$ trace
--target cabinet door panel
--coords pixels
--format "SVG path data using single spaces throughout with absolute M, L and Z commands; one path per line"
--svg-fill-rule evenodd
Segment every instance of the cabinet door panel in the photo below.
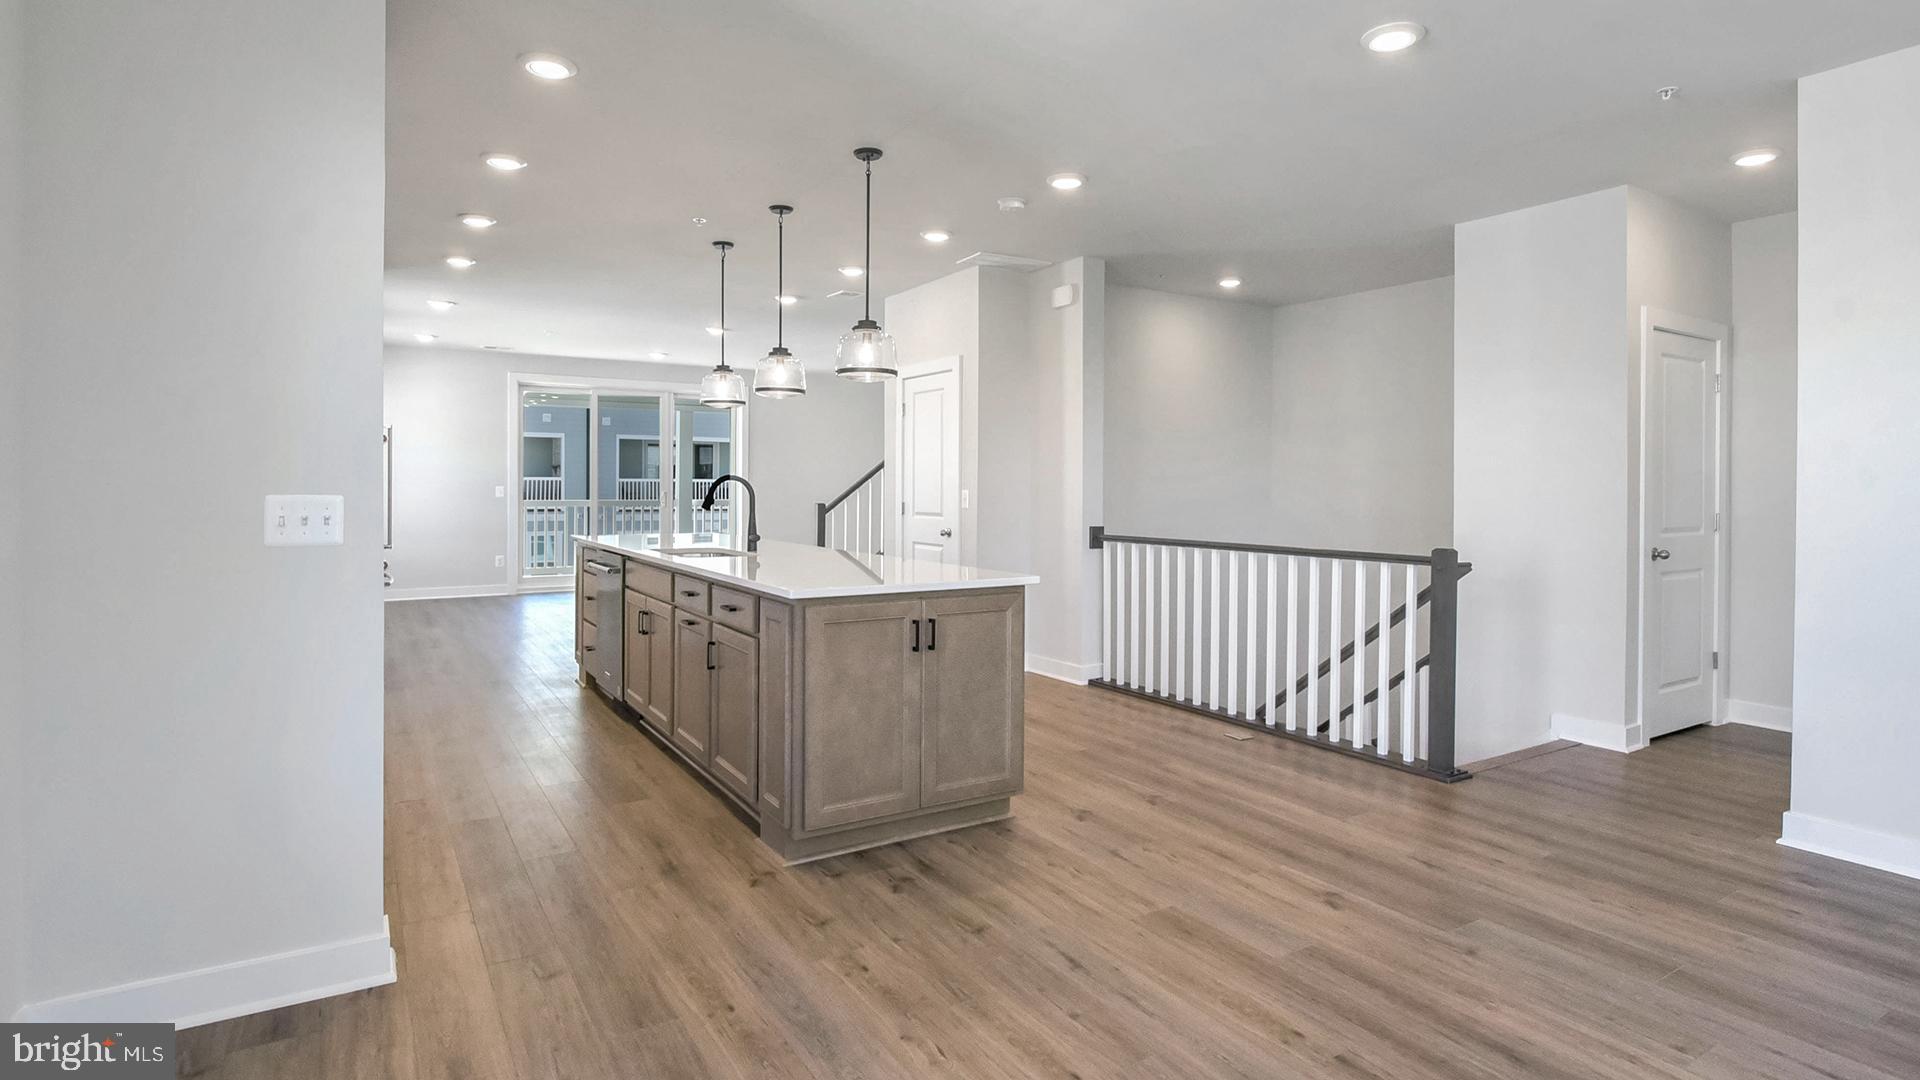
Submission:
M 710 626 L 707 620 L 677 613 L 673 621 L 674 658 L 674 680 L 673 741 L 690 757 L 705 765 L 709 759 L 710 735 L 710 699 L 711 673 L 708 667 Z
M 646 602 L 648 613 L 649 673 L 650 681 L 643 716 L 659 734 L 670 737 L 673 729 L 674 701 L 674 636 L 672 629 L 676 624 L 673 609 L 668 602 L 649 597 Z
M 626 702 L 640 712 L 645 713 L 651 685 L 651 663 L 650 636 L 646 632 L 646 599 L 637 592 L 628 589 L 625 596 L 624 665 L 623 676 Z
M 927 806 L 1018 792 L 1023 776 L 1024 641 L 1021 595 L 1002 593 L 930 598 L 924 601 L 922 711 L 922 801 Z
M 822 603 L 805 608 L 802 743 L 799 778 L 804 829 L 816 830 L 914 810 L 920 807 L 920 654 L 911 651 L 913 623 L 920 615 L 919 601 Z
M 716 668 L 712 674 L 712 717 L 710 767 L 718 781 L 751 804 L 757 795 L 758 693 L 759 645 L 754 639 L 725 626 L 716 625 L 712 628 Z

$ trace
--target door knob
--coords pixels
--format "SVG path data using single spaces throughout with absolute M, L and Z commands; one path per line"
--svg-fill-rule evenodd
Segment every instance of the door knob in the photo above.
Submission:
M 953 533 L 951 529 L 944 528 L 939 530 L 938 535 L 942 537 L 951 537 Z
M 1651 550 L 1651 559 L 1654 561 L 1666 560 L 1671 558 L 1671 554 L 1670 550 L 1656 547 Z

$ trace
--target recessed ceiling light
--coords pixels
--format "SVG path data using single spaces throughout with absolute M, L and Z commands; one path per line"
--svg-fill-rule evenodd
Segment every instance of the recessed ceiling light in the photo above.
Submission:
M 864 268 L 859 266 L 841 266 L 838 271 L 847 278 L 858 278 L 864 275 Z
M 447 257 L 445 261 L 448 266 L 458 269 L 466 269 L 476 265 L 477 260 L 469 257 L 456 255 Z
M 709 334 L 717 337 L 722 336 L 729 331 L 718 325 L 709 325 L 706 329 Z
M 1742 151 L 1732 156 L 1731 161 L 1737 166 L 1745 168 L 1756 168 L 1770 164 L 1779 158 L 1781 151 L 1773 147 L 1758 147 Z
M 502 171 L 517 171 L 525 168 L 529 165 L 526 160 L 516 155 L 500 152 L 489 152 L 483 155 L 483 161 L 492 168 Z
M 1218 283 L 1221 288 L 1230 290 L 1235 289 L 1241 286 L 1242 282 L 1239 278 L 1230 276 L 1221 279 Z
M 1056 190 L 1069 191 L 1081 188 L 1086 183 L 1086 177 L 1081 174 L 1069 172 L 1055 173 L 1047 178 L 1047 183 Z
M 555 54 L 542 52 L 525 53 L 517 60 L 527 73 L 544 80 L 555 81 L 571 78 L 577 74 L 577 67 L 571 62 Z
M 436 334 L 421 332 L 413 335 L 416 341 L 423 344 L 432 342 L 438 339 Z
M 463 213 L 457 216 L 460 223 L 470 228 L 477 229 L 488 229 L 498 223 L 496 218 L 481 213 Z
M 1000 197 L 997 202 L 998 209 L 1004 212 L 1014 212 L 1024 210 L 1027 204 L 1025 199 L 1020 197 Z
M 1385 24 L 1372 28 L 1363 35 L 1362 42 L 1365 47 L 1377 53 L 1391 53 L 1405 50 L 1420 42 L 1426 34 L 1426 27 L 1414 22 L 1400 21 Z
M 437 312 L 446 312 L 458 306 L 457 302 L 447 299 L 429 299 L 426 303 L 429 308 Z
M 707 217 L 697 216 L 692 218 L 692 223 L 697 227 L 703 227 L 709 223 Z
M 647 354 L 648 359 L 658 361 L 667 359 L 669 355 L 667 352 L 655 350 Z
M 926 241 L 930 243 L 938 244 L 947 242 L 950 238 L 950 233 L 944 230 L 938 229 L 932 229 L 921 232 L 920 236 Z
M 783 305 L 791 305 L 797 302 L 798 297 L 793 295 L 783 295 L 776 296 L 777 302 Z

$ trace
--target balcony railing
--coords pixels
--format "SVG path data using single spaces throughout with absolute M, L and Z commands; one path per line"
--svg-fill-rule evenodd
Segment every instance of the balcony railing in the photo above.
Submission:
M 658 533 L 662 531 L 662 510 L 659 498 L 647 500 L 527 500 L 522 504 L 521 561 L 523 576 L 570 574 L 574 567 L 574 546 L 570 538 L 576 534 Z M 724 535 L 732 530 L 731 501 L 717 500 L 712 510 L 701 510 L 696 500 L 684 511 L 680 527 L 670 524 L 666 531 Z M 700 491 L 702 499 L 711 481 L 696 481 Z
M 522 500 L 527 501 L 557 501 L 563 498 L 563 477 L 524 477 L 522 484 Z
M 622 501 L 659 501 L 661 494 L 661 480 L 657 478 L 643 478 L 637 479 L 621 478 L 617 480 L 617 498 Z

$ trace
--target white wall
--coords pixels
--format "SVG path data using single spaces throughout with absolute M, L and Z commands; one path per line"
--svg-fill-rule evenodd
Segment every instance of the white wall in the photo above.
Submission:
M 1132 287 L 1109 286 L 1106 297 L 1105 506 L 1110 533 L 1275 544 L 1270 507 L 1275 489 L 1273 444 L 1278 434 L 1272 413 L 1273 309 L 1262 305 L 1194 297 Z
M 19 391 L 24 374 L 20 352 L 20 229 L 22 213 L 21 171 L 25 97 L 23 0 L 0 0 L 0 461 L 20 462 L 22 413 Z M 8 749 L 0 758 L 0 867 L 22 867 L 25 809 L 20 755 L 15 750 L 22 745 L 24 702 L 21 665 L 25 620 L 16 617 L 0 619 L 0 746 Z M 24 1000 L 24 873 L 9 869 L 0 882 L 0 1018 L 11 1017 Z M 0 514 L 0 593 L 10 609 L 21 600 L 26 586 L 19 549 L 21 514 Z M 19 470 L 9 468 L 0 479 L 0 505 L 19 508 L 24 493 Z
M 882 323 L 897 342 L 899 364 L 904 368 L 934 360 L 959 359 L 961 444 L 960 484 L 968 499 L 960 512 L 960 562 L 980 565 L 978 503 L 971 496 L 980 489 L 981 475 L 977 435 L 980 421 L 981 269 L 969 268 L 886 298 Z M 899 497 L 895 482 L 899 469 L 893 466 L 899 440 L 897 384 L 888 383 L 883 411 L 883 448 L 890 466 L 884 475 L 885 505 L 898 505 Z M 888 550 L 898 549 L 897 519 L 890 521 L 887 536 Z
M 1913 780 L 1920 740 L 1913 704 L 1920 695 L 1920 623 L 1920 568 L 1913 559 L 1912 536 L 1920 515 L 1920 363 L 1920 257 L 1920 203 L 1913 198 L 1913 176 L 1920 171 L 1920 143 L 1912 137 L 1920 106 L 1920 47 L 1805 78 L 1799 84 L 1799 352 L 1792 793 L 1782 841 L 1920 877 L 1920 785 Z
M 1731 617 L 1729 651 L 1729 717 L 1745 722 L 1790 728 L 1793 681 L 1795 482 L 1795 434 L 1797 422 L 1797 214 L 1789 213 L 1734 224 L 1732 231 L 1733 345 L 1728 382 L 1731 452 L 1729 519 L 1731 530 Z
M 1272 461 L 1267 542 L 1296 546 L 1419 553 L 1452 543 L 1453 279 L 1443 278 L 1279 308 L 1273 312 L 1271 412 L 1259 431 Z
M 1623 315 L 1627 308 L 1627 190 L 1618 188 L 1457 226 L 1455 235 L 1454 456 L 1454 545 L 1476 568 L 1461 584 L 1457 704 L 1459 761 L 1471 761 L 1545 741 L 1554 713 L 1624 729 L 1626 662 L 1626 551 L 1628 366 Z
M 642 382 L 696 391 L 705 369 L 694 366 L 564 358 L 464 349 L 387 346 L 384 370 L 385 417 L 394 430 L 394 548 L 390 555 L 396 596 L 499 593 L 511 589 L 518 555 L 513 489 L 518 479 L 509 472 L 512 374 Z M 742 470 L 755 487 L 762 538 L 810 544 L 816 539 L 816 504 L 833 498 L 880 459 L 882 389 L 838 379 L 830 371 L 809 370 L 809 394 L 792 400 L 752 399 L 748 406 L 748 460 Z M 494 567 L 495 556 L 505 556 L 505 567 Z M 507 497 L 494 494 L 504 484 Z
M 385 8 L 379 1 L 87 4 L 32 0 L 27 5 L 25 228 L 24 440 L 45 451 L 28 481 L 26 518 L 43 524 L 24 539 L 27 680 L 25 883 L 30 932 L 24 974 L 27 1019 L 189 1020 L 380 981 L 392 972 L 382 910 L 382 625 L 379 539 Z M 263 496 L 293 491 L 345 495 L 344 546 L 270 549 L 262 544 Z M 124 451 L 158 445 L 202 464 L 187 490 L 175 455 Z

